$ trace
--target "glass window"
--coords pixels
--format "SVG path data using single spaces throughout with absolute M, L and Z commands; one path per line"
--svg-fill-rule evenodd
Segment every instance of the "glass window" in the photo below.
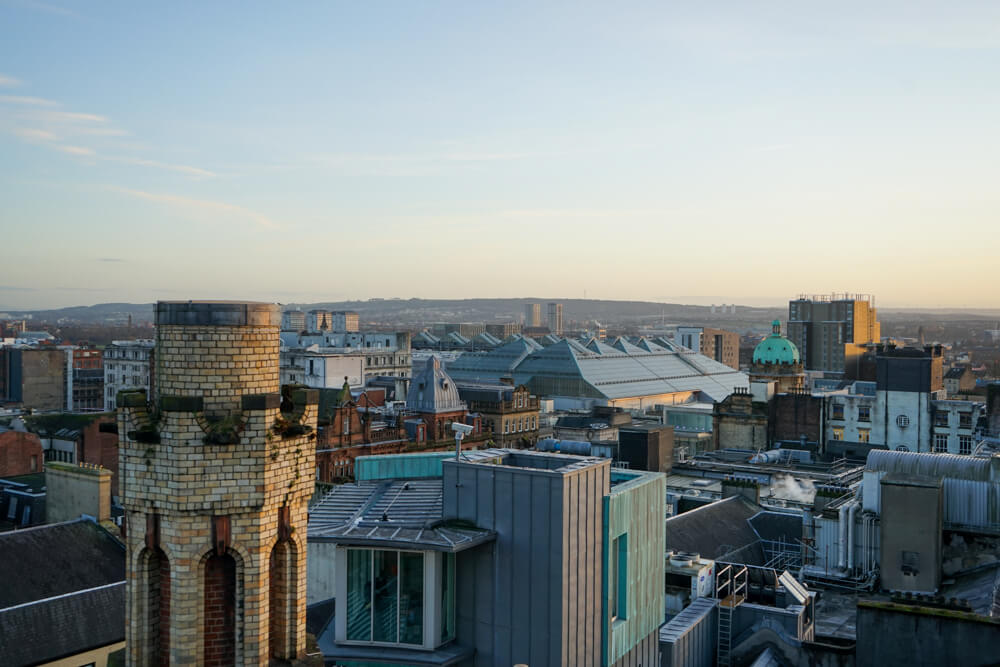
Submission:
M 966 435 L 959 435 L 959 453 L 965 455 L 970 455 L 972 452 L 972 444 L 973 440 L 972 436 Z
M 371 560 L 372 552 L 368 550 L 348 550 L 347 639 L 352 640 L 371 641 Z
M 424 621 L 424 554 L 419 552 L 404 552 L 384 550 L 349 549 L 347 571 L 347 640 L 422 645 Z
M 858 428 L 858 441 L 862 443 L 870 443 L 870 429 L 866 429 Z
M 832 439 L 838 441 L 843 441 L 844 437 L 844 427 L 833 427 L 832 430 Z
M 397 610 L 398 600 L 398 552 L 392 551 L 374 550 L 373 555 L 373 566 L 375 586 L 373 600 L 373 641 L 397 643 L 398 638 Z
M 423 578 L 424 558 L 422 553 L 400 552 L 400 582 L 399 643 L 423 645 Z
M 844 408 L 843 404 L 835 403 L 831 405 L 831 419 L 844 420 Z
M 455 554 L 449 553 L 442 556 L 441 597 L 441 643 L 446 642 L 455 638 Z
M 943 453 L 947 452 L 948 446 L 948 434 L 934 434 L 934 452 L 939 453 Z
M 972 417 L 971 413 L 967 412 L 959 413 L 959 428 L 972 428 Z
M 858 406 L 858 421 L 869 422 L 871 421 L 871 410 L 870 406 Z
M 613 540 L 609 562 L 608 588 L 610 593 L 609 608 L 612 621 L 625 619 L 627 607 L 627 592 L 628 572 L 627 568 L 628 540 L 627 533 Z
M 936 412 L 934 418 L 934 425 L 940 427 L 947 427 L 949 424 L 949 413 L 942 411 L 940 412 Z

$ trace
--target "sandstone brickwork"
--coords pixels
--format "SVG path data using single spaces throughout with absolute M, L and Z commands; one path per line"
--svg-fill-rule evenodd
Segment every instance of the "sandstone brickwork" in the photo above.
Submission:
M 315 392 L 300 390 L 292 395 L 292 411 L 281 413 L 278 378 L 280 313 L 275 305 L 202 302 L 157 303 L 156 404 L 149 404 L 140 392 L 123 392 L 118 399 L 120 492 L 125 508 L 128 557 L 127 645 L 129 665 L 266 664 L 272 658 L 295 660 L 305 652 L 306 544 L 307 503 L 313 489 L 317 403 Z

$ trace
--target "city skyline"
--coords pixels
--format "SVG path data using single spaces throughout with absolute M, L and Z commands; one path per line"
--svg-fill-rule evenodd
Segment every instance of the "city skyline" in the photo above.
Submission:
M 90 5 L 0 1 L 0 218 L 8 251 L 0 277 L 0 309 L 49 308 L 107 302 L 209 297 L 304 302 L 377 297 L 486 298 L 545 292 L 559 297 L 782 306 L 798 294 L 852 290 L 876 294 L 878 307 L 995 308 L 987 279 L 1000 243 L 995 217 L 997 81 L 1000 6 L 972 2 L 939 8 L 895 2 L 808 8 L 784 4 L 665 7 L 660 4 L 483 7 L 452 4 L 308 5 L 283 14 L 266 5 Z

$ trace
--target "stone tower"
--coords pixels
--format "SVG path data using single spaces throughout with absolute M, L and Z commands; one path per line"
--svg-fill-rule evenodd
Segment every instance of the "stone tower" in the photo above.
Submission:
M 125 510 L 125 533 L 128 552 L 126 637 L 129 665 L 261 665 L 273 658 L 293 661 L 305 654 L 305 636 L 307 503 L 313 488 L 317 393 L 300 389 L 282 398 L 279 382 L 279 307 L 269 303 L 157 302 L 154 401 L 149 401 L 143 390 L 119 393 L 120 493 Z

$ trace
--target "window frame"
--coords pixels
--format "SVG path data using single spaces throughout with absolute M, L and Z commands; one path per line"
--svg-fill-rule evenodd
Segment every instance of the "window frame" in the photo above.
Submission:
M 609 619 L 612 625 L 628 619 L 628 534 L 624 533 L 611 540 L 609 557 L 608 590 L 608 607 Z
M 420 651 L 433 650 L 445 645 L 455 639 L 457 554 L 418 549 L 387 549 L 374 546 L 338 546 L 336 558 L 337 577 L 335 589 L 337 602 L 335 643 L 341 645 L 383 647 Z M 375 588 L 375 551 L 396 553 L 396 641 L 392 642 L 374 640 L 375 620 L 374 604 Z M 371 625 L 368 635 L 369 639 L 347 639 L 347 606 L 349 581 L 348 562 L 350 552 L 368 552 L 369 588 L 368 614 Z M 421 622 L 421 640 L 419 644 L 401 642 L 402 607 L 400 597 L 404 587 L 402 572 L 402 557 L 404 553 L 422 555 Z M 450 576 L 448 584 L 443 581 L 443 576 Z M 445 565 L 450 561 L 450 569 Z

